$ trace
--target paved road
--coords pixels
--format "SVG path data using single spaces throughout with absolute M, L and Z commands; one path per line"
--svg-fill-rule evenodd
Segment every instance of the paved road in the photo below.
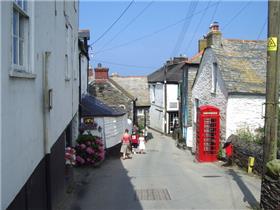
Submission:
M 247 209 L 256 206 L 260 196 L 260 187 L 261 183 L 260 179 L 250 176 L 235 168 L 223 168 L 220 163 L 198 163 L 194 162 L 194 158 L 188 150 L 184 151 L 175 147 L 174 139 L 152 132 L 154 138 L 147 143 L 147 154 L 139 154 L 133 155 L 133 158 L 128 160 L 114 159 L 106 160 L 103 165 L 99 168 L 91 170 L 88 169 L 79 187 L 74 194 L 73 198 L 67 210 L 86 210 L 100 209 L 116 210 L 114 209 L 127 210 L 158 209 Z

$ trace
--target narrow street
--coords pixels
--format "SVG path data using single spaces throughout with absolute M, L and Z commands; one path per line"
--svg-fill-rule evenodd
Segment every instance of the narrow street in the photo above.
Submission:
M 258 178 L 250 176 L 236 168 L 228 168 L 220 167 L 221 163 L 195 163 L 194 158 L 188 150 L 183 151 L 176 148 L 174 140 L 169 137 L 164 136 L 152 131 L 153 138 L 146 145 L 146 154 L 134 154 L 131 159 L 124 160 L 113 158 L 106 160 L 100 168 L 92 169 L 78 169 L 81 179 L 77 189 L 74 189 L 70 199 L 65 205 L 64 209 L 71 210 L 113 209 L 128 210 L 155 209 L 250 209 L 256 206 L 259 201 L 261 180 Z

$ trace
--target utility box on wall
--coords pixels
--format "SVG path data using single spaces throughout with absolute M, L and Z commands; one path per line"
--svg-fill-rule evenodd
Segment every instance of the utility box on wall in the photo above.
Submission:
M 206 105 L 208 106 L 202 106 L 198 108 L 197 117 L 197 128 L 196 133 L 197 131 L 196 140 L 196 159 L 200 162 L 212 162 L 217 161 L 218 151 L 219 153 L 220 133 L 220 112 L 218 108 L 211 106 Z

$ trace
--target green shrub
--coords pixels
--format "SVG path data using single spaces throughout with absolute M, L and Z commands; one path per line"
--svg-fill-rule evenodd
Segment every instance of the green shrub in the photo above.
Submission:
M 248 128 L 250 127 L 245 127 L 241 128 L 236 131 L 236 135 L 241 139 L 244 141 L 249 142 L 258 143 L 256 144 L 262 145 L 264 140 L 264 128 L 258 128 L 253 132 Z

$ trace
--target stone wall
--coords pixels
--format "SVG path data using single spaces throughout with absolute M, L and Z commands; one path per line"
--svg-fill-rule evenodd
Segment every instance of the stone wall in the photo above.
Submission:
M 264 176 L 262 181 L 261 198 L 261 208 L 266 210 L 267 209 L 272 209 L 279 210 L 280 208 L 280 178 L 278 178 L 278 180 L 271 179 L 269 176 Z
M 263 151 L 263 146 L 256 144 L 252 142 L 247 142 L 236 137 L 232 140 L 233 144 L 233 160 L 235 164 L 242 168 L 247 169 L 248 167 L 248 160 L 249 156 L 255 157 L 255 162 L 253 172 L 259 175 L 262 175 L 263 169 L 263 161 L 262 157 Z M 262 181 L 261 198 L 261 208 L 266 210 L 271 209 L 280 210 L 280 178 L 276 179 L 273 179 L 265 174 Z M 278 160 L 280 157 L 280 148 L 278 151 Z
M 236 137 L 235 137 L 232 142 L 233 142 L 233 160 L 235 164 L 242 168 L 248 169 L 248 158 L 251 156 L 255 158 L 254 169 L 253 167 L 253 172 L 259 175 L 261 175 L 263 170 L 263 146 L 252 142 L 245 141 Z M 278 158 L 280 158 L 280 150 L 278 150 Z
M 241 140 L 236 138 L 233 142 L 233 160 L 235 164 L 242 168 L 248 168 L 248 159 L 250 156 L 255 157 L 255 162 L 253 171 L 258 174 L 260 175 L 262 174 L 263 162 L 263 149 L 261 145 L 258 145 L 254 143 Z
M 133 100 L 128 97 L 114 86 L 107 80 L 103 81 L 105 82 L 92 82 L 89 86 L 89 93 L 97 98 L 106 104 L 111 107 L 119 107 L 123 108 L 127 112 L 128 118 L 129 119 L 133 120 Z
M 219 108 L 221 120 L 220 121 L 220 138 L 221 142 L 225 142 L 226 136 L 226 120 L 227 98 L 227 92 L 219 70 L 218 69 L 217 76 L 216 92 L 212 92 L 212 75 L 213 63 L 217 63 L 216 56 L 215 58 L 214 54 L 211 48 L 207 48 L 202 58 L 196 79 L 193 86 L 192 93 L 192 104 L 195 104 L 195 100 L 198 100 L 198 106 L 207 105 L 211 105 Z M 193 115 L 193 139 L 196 139 L 196 125 L 195 118 L 196 118 L 194 109 L 192 109 Z M 193 147 L 193 151 L 197 150 L 196 149 L 196 145 L 194 141 Z

